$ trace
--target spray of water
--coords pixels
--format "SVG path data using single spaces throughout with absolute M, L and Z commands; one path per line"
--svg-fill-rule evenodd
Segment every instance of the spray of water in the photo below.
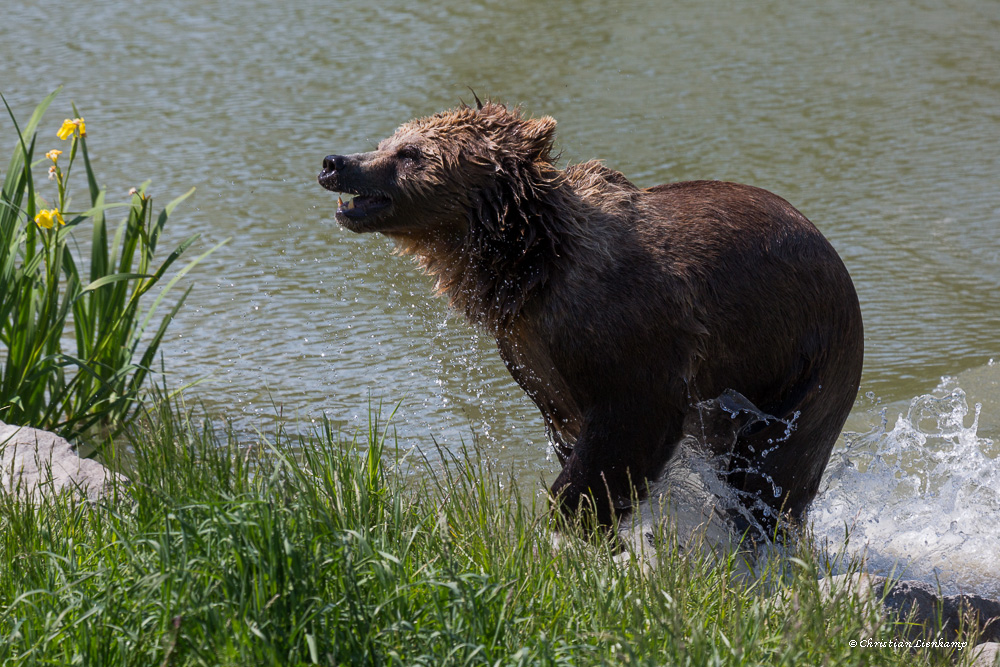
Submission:
M 872 410 L 873 423 L 869 431 L 845 433 L 846 446 L 834 454 L 810 513 L 815 534 L 826 541 L 831 551 L 842 550 L 847 535 L 846 553 L 865 557 L 869 572 L 898 575 L 939 585 L 944 593 L 972 593 L 993 597 L 1000 596 L 1000 460 L 992 440 L 978 436 L 981 405 L 976 405 L 971 416 L 965 392 L 946 379 L 937 392 L 912 398 L 904 413 L 884 408 Z
M 679 548 L 722 558 L 735 549 L 743 551 L 748 558 L 740 564 L 744 574 L 752 577 L 761 551 L 747 547 L 752 543 L 766 547 L 768 531 L 757 522 L 754 513 L 778 519 L 768 504 L 757 495 L 735 489 L 727 483 L 727 477 L 734 472 L 760 473 L 757 467 L 770 456 L 779 456 L 782 443 L 788 439 L 799 416 L 797 412 L 788 419 L 780 419 L 762 411 L 744 396 L 731 389 L 716 398 L 699 402 L 696 411 L 685 425 L 686 433 L 675 454 L 658 479 L 650 484 L 648 497 L 639 504 L 620 532 L 620 538 L 650 567 L 655 567 L 655 557 L 647 546 L 655 544 L 655 534 L 664 527 L 673 532 Z M 753 453 L 753 460 L 747 459 L 734 451 L 740 432 L 755 424 L 771 425 L 776 423 L 785 425 L 783 435 L 767 442 L 767 448 Z M 782 489 L 765 475 L 775 498 L 780 496 Z M 747 528 L 748 542 L 733 528 L 736 522 Z
M 867 572 L 923 581 L 940 587 L 943 594 L 968 593 L 1000 598 L 1000 450 L 991 439 L 979 436 L 980 404 L 970 410 L 965 392 L 948 378 L 934 393 L 916 397 L 895 410 L 878 405 L 873 395 L 867 431 L 844 433 L 845 445 L 835 452 L 809 514 L 812 532 L 835 572 L 862 557 Z M 732 463 L 724 457 L 708 455 L 697 436 L 688 436 L 660 479 L 651 486 L 649 499 L 641 503 L 621 537 L 641 549 L 652 533 L 666 525 L 675 533 L 681 545 L 692 544 L 720 555 L 737 546 L 730 519 L 753 501 L 728 487 L 721 472 Z M 704 406 L 721 409 L 736 419 L 731 400 L 724 396 Z M 774 420 L 746 403 L 738 411 L 754 420 Z M 765 558 L 781 553 L 765 543 Z M 757 558 L 752 556 L 747 564 L 754 570 Z

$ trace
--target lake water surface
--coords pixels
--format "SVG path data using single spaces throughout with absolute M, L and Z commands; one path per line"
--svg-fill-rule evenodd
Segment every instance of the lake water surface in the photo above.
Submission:
M 879 563 L 911 562 L 914 574 L 1000 595 L 1000 476 L 995 441 L 1000 429 L 1000 341 L 1000 5 L 991 0 L 788 3 L 529 1 L 360 2 L 233 0 L 92 0 L 69 15 L 64 2 L 40 0 L 6 5 L 0 18 L 0 88 L 22 120 L 51 89 L 64 85 L 41 130 L 41 150 L 56 146 L 55 132 L 75 101 L 85 119 L 96 168 L 114 200 L 147 178 L 161 205 L 195 185 L 198 192 L 178 209 L 167 230 L 173 242 L 201 231 L 201 250 L 228 236 L 232 240 L 193 273 L 194 288 L 163 349 L 172 387 L 205 378 L 190 394 L 246 430 L 267 423 L 277 410 L 304 421 L 326 415 L 349 430 L 366 425 L 369 404 L 396 412 L 401 442 L 433 454 L 433 440 L 452 451 L 476 438 L 483 453 L 517 470 L 526 488 L 540 490 L 555 474 L 537 411 L 507 374 L 488 336 L 477 334 L 430 294 L 430 281 L 380 237 L 351 235 L 333 222 L 336 198 L 314 182 L 324 154 L 367 150 L 401 123 L 481 95 L 523 105 L 530 114 L 556 116 L 562 164 L 599 157 L 641 186 L 703 177 L 740 181 L 770 189 L 791 201 L 829 237 L 855 278 L 866 322 L 866 361 L 861 398 L 815 511 L 818 532 L 835 538 L 850 523 Z M 3 154 L 14 144 L 11 124 L 0 118 Z

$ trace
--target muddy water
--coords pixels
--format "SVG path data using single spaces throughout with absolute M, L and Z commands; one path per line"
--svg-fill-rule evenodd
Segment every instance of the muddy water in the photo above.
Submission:
M 408 262 L 391 256 L 385 239 L 350 235 L 333 222 L 334 197 L 314 184 L 322 156 L 368 149 L 401 122 L 472 98 L 468 87 L 560 120 L 557 142 L 565 163 L 599 156 L 643 186 L 694 178 L 737 179 L 784 195 L 817 224 L 839 249 L 857 284 L 865 316 L 867 354 L 861 399 L 844 442 L 860 478 L 850 481 L 839 468 L 819 513 L 831 535 L 845 512 L 881 503 L 886 479 L 915 473 L 905 461 L 893 472 L 867 464 L 902 437 L 893 427 L 924 394 L 945 395 L 956 387 L 969 392 L 962 430 L 905 441 L 932 454 L 960 441 L 984 457 L 973 472 L 945 462 L 937 476 L 988 486 L 997 482 L 995 439 L 1000 431 L 1000 346 L 1000 9 L 993 0 L 789 3 L 653 2 L 345 2 L 240 0 L 93 1 L 71 17 L 57 0 L 6 5 L 0 18 L 0 88 L 22 119 L 56 85 L 66 85 L 43 126 L 42 149 L 56 145 L 54 132 L 74 101 L 85 116 L 100 177 L 120 195 L 148 177 L 161 203 L 196 185 L 199 190 L 178 211 L 168 231 L 175 242 L 197 230 L 202 248 L 229 236 L 232 241 L 196 271 L 193 291 L 164 348 L 171 386 L 204 379 L 191 393 L 249 430 L 278 412 L 307 421 L 323 414 L 351 429 L 366 423 L 369 406 L 399 407 L 395 420 L 404 442 L 430 451 L 432 439 L 452 450 L 475 439 L 486 454 L 518 469 L 525 486 L 541 488 L 557 467 L 547 456 L 539 417 L 501 365 L 492 345 L 429 296 L 429 281 Z M 893 487 L 903 498 L 899 513 L 949 514 L 947 526 L 931 525 L 928 540 L 955 544 L 953 526 L 976 534 L 946 549 L 940 563 L 981 561 L 982 547 L 1000 536 L 980 524 L 998 513 L 995 497 L 962 494 L 945 513 L 927 485 Z M 913 544 L 894 547 L 887 531 L 865 533 L 887 559 L 907 558 Z M 4 152 L 14 143 L 9 122 L 0 120 Z M 939 404 L 943 416 L 962 410 Z

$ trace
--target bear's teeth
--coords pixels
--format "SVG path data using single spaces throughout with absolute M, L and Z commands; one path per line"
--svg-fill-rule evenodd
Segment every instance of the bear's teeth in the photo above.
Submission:
M 348 203 L 347 205 L 347 209 L 350 210 L 354 209 L 355 205 L 353 197 Z
M 338 197 L 337 204 L 339 208 L 344 206 L 344 203 L 341 197 L 339 195 Z

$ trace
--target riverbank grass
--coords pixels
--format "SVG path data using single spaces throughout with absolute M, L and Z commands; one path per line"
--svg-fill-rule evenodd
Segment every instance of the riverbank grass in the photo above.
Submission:
M 342 438 L 327 424 L 311 437 L 262 436 L 246 444 L 231 431 L 165 406 L 129 429 L 129 456 L 114 461 L 132 481 L 114 481 L 102 501 L 91 504 L 71 494 L 48 496 L 36 505 L 0 496 L 0 664 L 7 665 L 560 665 L 953 664 L 943 651 L 850 647 L 850 641 L 869 637 L 888 642 L 899 635 L 847 596 L 828 601 L 819 594 L 817 562 L 806 548 L 791 562 L 791 578 L 778 588 L 737 583 L 730 563 L 719 566 L 658 544 L 659 566 L 650 572 L 612 554 L 605 542 L 570 537 L 557 548 L 543 508 L 524 502 L 513 480 L 472 459 L 453 460 L 428 482 L 405 484 L 396 448 L 376 420 L 360 438 Z

